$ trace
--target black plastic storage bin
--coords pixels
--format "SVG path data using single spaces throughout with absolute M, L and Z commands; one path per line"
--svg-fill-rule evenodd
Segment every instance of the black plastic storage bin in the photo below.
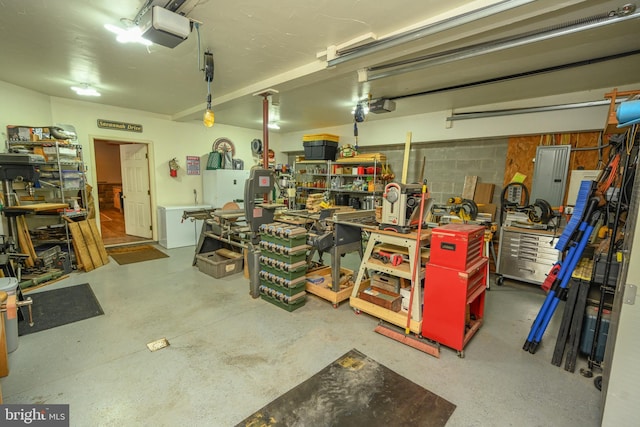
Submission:
M 597 307 L 588 306 L 586 309 L 581 333 L 580 350 L 583 354 L 589 355 L 593 344 L 595 333 L 595 329 L 597 317 Z M 606 345 L 610 321 L 610 312 L 603 312 L 601 319 L 597 346 L 595 356 L 595 363 L 603 362 Z
M 336 142 L 325 140 L 318 140 L 314 141 L 304 141 L 303 143 L 305 155 L 305 160 L 335 160 L 337 155 L 338 143 Z

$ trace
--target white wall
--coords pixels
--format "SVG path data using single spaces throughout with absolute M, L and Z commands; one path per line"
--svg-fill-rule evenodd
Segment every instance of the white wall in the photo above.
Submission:
M 454 121 L 449 128 L 446 119 L 451 115 L 451 111 L 445 111 L 388 119 L 377 116 L 380 120 L 367 121 L 358 124 L 358 144 L 367 147 L 390 144 L 404 144 L 408 132 L 412 133 L 412 142 L 438 142 L 456 140 L 473 140 L 521 135 L 603 130 L 608 110 L 607 105 L 577 109 L 510 115 L 488 118 Z M 508 103 L 475 107 L 472 111 L 483 111 L 536 106 L 545 106 L 597 100 L 604 100 L 604 94 L 610 91 L 614 88 L 603 89 L 521 101 L 516 103 Z M 340 136 L 340 143 L 354 143 L 353 124 L 343 126 L 315 129 L 284 134 L 279 146 L 280 151 L 303 151 L 302 138 L 304 134 L 315 134 L 328 133 Z M 633 86 L 618 87 L 619 91 L 638 89 L 640 84 Z M 402 99 L 397 104 L 396 112 L 402 109 Z
M 73 125 L 77 131 L 79 143 L 83 145 L 84 160 L 87 166 L 87 179 L 92 188 L 97 189 L 97 178 L 95 174 L 95 166 L 93 138 L 120 141 L 129 141 L 148 144 L 150 156 L 150 177 L 152 185 L 152 211 L 154 227 L 154 239 L 157 239 L 155 214 L 157 205 L 190 205 L 194 203 L 194 188 L 197 193 L 199 202 L 203 201 L 201 175 L 186 175 L 186 156 L 201 156 L 201 168 L 205 168 L 207 156 L 215 139 L 225 137 L 233 141 L 236 147 L 236 158 L 244 160 L 245 168 L 250 168 L 255 162 L 251 153 L 250 142 L 255 138 L 262 138 L 262 131 L 217 124 L 210 128 L 204 127 L 200 122 L 184 123 L 171 121 L 169 117 L 140 111 L 60 98 L 54 98 L 0 81 L 0 127 L 6 141 L 6 125 L 47 126 L 58 123 Z M 138 133 L 97 128 L 97 119 L 102 119 L 141 124 L 144 132 Z M 168 163 L 174 157 L 178 159 L 181 168 L 176 178 L 170 178 Z M 279 136 L 270 134 L 270 140 L 276 142 Z
M 51 124 L 52 120 L 50 97 L 39 93 L 0 81 L 0 131 L 3 136 L 3 140 L 6 141 L 6 125 L 22 125 L 38 127 Z

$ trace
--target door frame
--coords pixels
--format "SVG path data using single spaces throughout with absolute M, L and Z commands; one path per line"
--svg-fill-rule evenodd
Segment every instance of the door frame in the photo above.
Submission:
M 89 152 L 91 156 L 90 163 L 86 161 L 86 154 L 84 160 L 86 165 L 90 164 L 91 169 L 87 171 L 87 182 L 93 187 L 96 209 L 96 221 L 99 230 L 101 226 L 99 204 L 97 201 L 97 166 L 95 152 L 95 148 L 96 140 L 103 141 L 111 141 L 119 143 L 140 144 L 144 144 L 147 146 L 149 177 L 150 203 L 149 210 L 150 208 L 152 231 L 152 241 L 158 241 L 157 220 L 157 215 L 156 208 L 157 204 L 155 186 L 156 180 L 155 176 L 153 142 L 154 141 L 132 138 L 97 135 L 89 134 Z

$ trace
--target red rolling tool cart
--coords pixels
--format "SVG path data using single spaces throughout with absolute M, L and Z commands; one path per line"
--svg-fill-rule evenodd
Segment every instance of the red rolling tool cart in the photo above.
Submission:
M 425 278 L 422 335 L 448 347 L 455 349 L 460 357 L 464 357 L 464 347 L 481 326 L 484 313 L 487 267 L 488 258 L 482 256 L 484 233 L 484 227 L 465 224 L 450 224 L 432 229 L 430 262 L 426 265 Z

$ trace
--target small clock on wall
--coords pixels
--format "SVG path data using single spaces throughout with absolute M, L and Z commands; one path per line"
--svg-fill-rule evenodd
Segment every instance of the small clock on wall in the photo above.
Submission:
M 216 152 L 220 151 L 224 153 L 225 152 L 231 152 L 233 157 L 235 154 L 235 146 L 233 142 L 227 138 L 222 137 L 215 140 L 212 146 L 212 151 Z

